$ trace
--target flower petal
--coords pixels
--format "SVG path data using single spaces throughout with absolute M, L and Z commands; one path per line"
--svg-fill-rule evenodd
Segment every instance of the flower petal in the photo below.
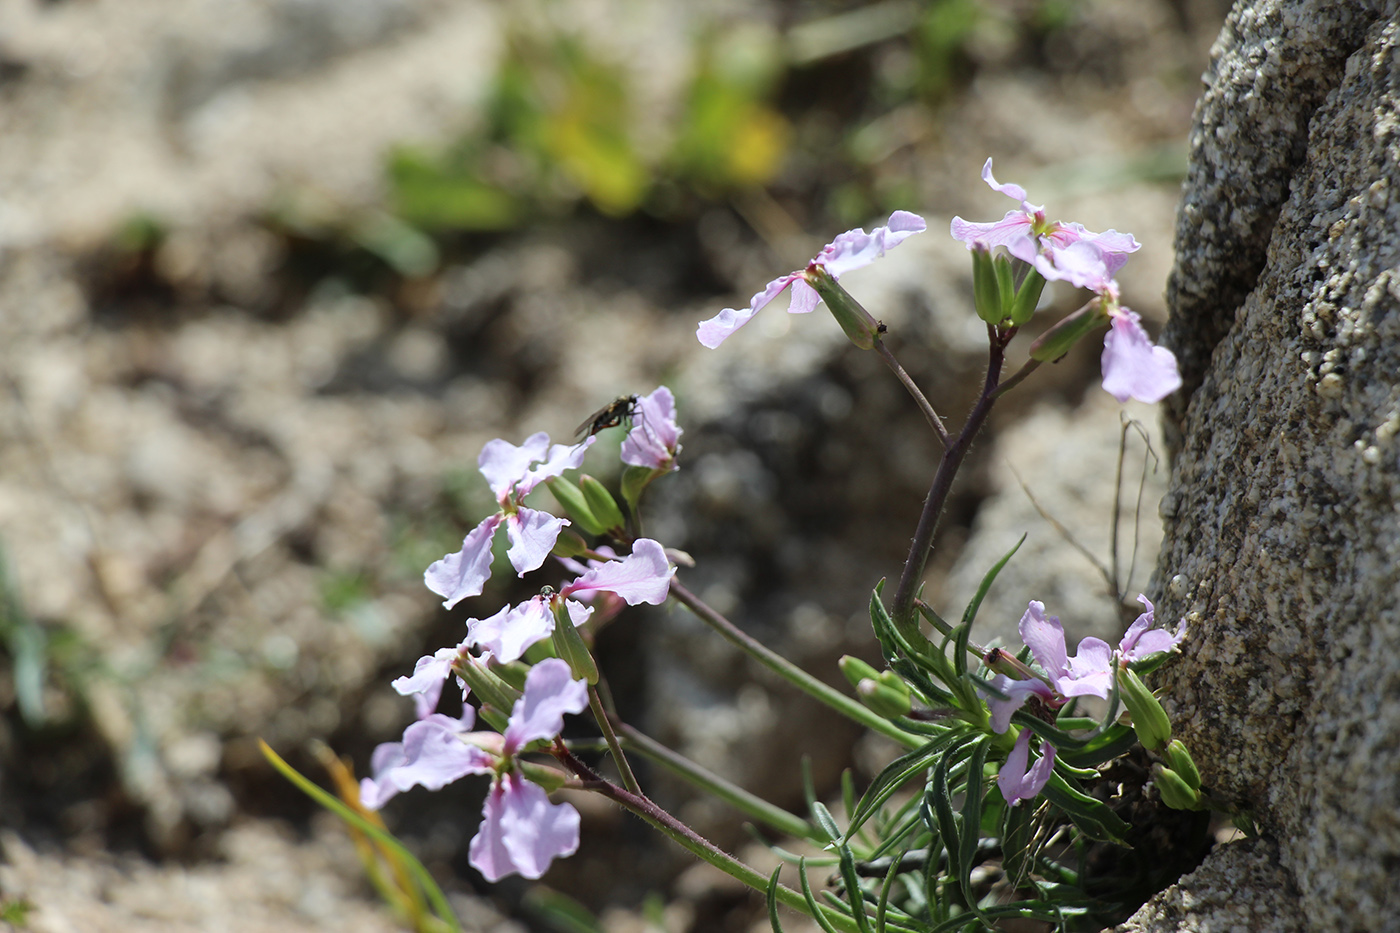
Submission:
M 839 235 L 814 258 L 813 263 L 824 266 L 833 278 L 839 278 L 842 274 L 869 264 L 908 237 L 926 229 L 926 222 L 918 215 L 905 211 L 897 211 L 892 213 L 886 226 L 878 227 L 868 234 L 862 229 L 851 230 Z
M 1048 700 L 1054 697 L 1052 689 L 1042 681 L 1037 679 L 1015 680 L 1004 674 L 996 674 L 990 682 L 991 686 L 1008 696 L 1006 700 L 993 696 L 987 699 L 991 715 L 991 725 L 997 734 L 1006 733 L 1013 715 L 1026 701 L 1032 694 Z
M 1007 804 L 1014 807 L 1024 800 L 1030 799 L 1041 793 L 1053 770 L 1055 751 L 1054 746 L 1043 742 L 1041 747 L 1042 757 L 1027 771 L 1031 730 L 1023 728 L 998 775 L 997 783 Z
M 1106 699 L 1111 691 L 1113 671 L 1113 649 L 1099 638 L 1089 637 L 1082 640 L 1074 657 L 1068 660 L 1066 675 L 1055 678 L 1055 685 L 1061 695 L 1067 697 L 1091 695 Z
M 569 804 L 551 804 L 542 788 L 515 774 L 506 773 L 494 784 L 484 805 L 482 822 L 470 845 L 469 861 L 489 881 L 495 882 L 510 874 L 519 874 L 528 879 L 537 879 L 543 875 L 554 858 L 572 855 L 578 848 L 580 818 L 578 812 Z
M 1129 628 L 1120 642 L 1119 649 L 1124 660 L 1132 662 L 1144 659 L 1154 654 L 1173 650 L 1185 637 L 1185 624 L 1183 619 L 1175 634 L 1159 629 L 1152 629 L 1155 612 L 1153 604 L 1141 593 L 1137 599 L 1146 607 L 1146 611 L 1140 615 Z
M 589 447 L 597 440 L 591 435 L 578 444 L 556 444 L 551 447 L 547 457 L 541 458 L 539 465 L 526 471 L 516 484 L 515 489 L 517 497 L 523 497 L 531 491 L 541 482 L 549 478 L 560 475 L 566 470 L 578 468 L 582 463 Z
M 462 548 L 457 552 L 447 555 L 430 565 L 424 574 L 424 584 L 433 592 L 444 597 L 443 607 L 449 609 L 462 599 L 480 594 L 491 571 L 491 542 L 503 516 L 498 513 L 485 519 L 464 538 Z
M 486 479 L 498 501 L 504 503 L 505 498 L 528 472 L 530 464 L 545 458 L 549 444 L 549 438 L 546 432 L 538 432 L 528 438 L 523 445 L 517 447 L 502 439 L 493 439 L 485 444 L 478 458 L 478 468 Z
M 679 439 L 683 431 L 676 422 L 674 397 L 668 388 L 660 386 L 647 396 L 638 399 L 632 427 L 621 448 L 621 460 L 626 464 L 658 470 L 677 470 L 675 459 L 680 449 Z
M 434 791 L 470 773 L 492 773 L 496 759 L 481 748 L 462 739 L 471 730 L 474 714 L 468 706 L 460 720 L 435 713 L 407 727 L 401 743 L 387 743 L 378 747 L 372 757 L 372 778 L 362 779 L 360 791 L 362 804 L 371 809 L 377 809 L 398 793 L 417 785 Z
M 1034 214 L 1043 211 L 1043 206 L 1030 205 L 1027 200 L 1027 193 L 1021 186 L 1010 183 L 1001 184 L 997 182 L 992 173 L 993 160 L 989 157 L 985 163 L 981 173 L 982 179 L 994 190 L 1020 202 L 1022 210 L 1028 214 Z
M 1112 326 L 1106 336 L 1101 360 L 1104 388 L 1121 403 L 1131 397 L 1146 403 L 1157 403 L 1183 385 L 1175 357 L 1168 349 L 1153 345 L 1140 323 L 1140 316 L 1125 308 L 1120 308 L 1113 312 Z
M 507 536 L 510 543 L 507 555 L 519 576 L 539 568 L 553 549 L 561 529 L 571 522 L 548 513 L 522 507 L 515 513 L 507 516 L 506 523 Z
M 1030 647 L 1033 655 L 1049 675 L 1053 678 L 1064 675 L 1068 669 L 1067 651 L 1063 629 L 1057 617 L 1046 617 L 1044 604 L 1039 601 L 1030 601 L 1026 612 L 1020 621 L 1019 629 L 1023 642 Z
M 794 272 L 780 277 L 768 283 L 764 290 L 754 295 L 748 309 L 724 309 L 715 317 L 701 323 L 697 330 L 697 337 L 702 345 L 712 349 L 716 348 L 733 333 L 745 324 L 760 310 L 797 279 L 800 273 Z
M 642 603 L 659 605 L 665 601 L 669 593 L 669 582 L 675 572 L 658 541 L 642 538 L 634 542 L 632 554 L 622 560 L 609 562 L 592 568 L 577 579 L 560 590 L 561 595 L 578 597 L 584 592 L 603 590 L 614 593 L 631 605 Z
M 1011 247 L 1013 243 L 1019 245 L 1023 243 L 1030 246 L 1033 254 L 1036 250 L 1036 243 L 1032 228 L 1032 221 L 1024 212 L 1013 210 L 1007 212 L 1001 221 L 985 223 L 970 222 L 958 217 L 953 218 L 950 227 L 951 236 L 966 244 L 969 249 L 977 242 L 985 243 L 988 248 L 998 246 Z
M 512 756 L 533 740 L 553 738 L 562 730 L 564 713 L 581 713 L 589 705 L 586 681 L 572 679 L 569 663 L 557 658 L 547 658 L 534 665 L 527 676 L 523 696 L 514 704 L 505 733 L 505 753 Z
M 544 597 L 537 596 L 513 608 L 507 606 L 485 620 L 468 620 L 468 640 L 474 645 L 488 650 L 499 663 L 506 664 L 519 659 L 531 645 L 551 635 L 554 625 L 554 617 Z

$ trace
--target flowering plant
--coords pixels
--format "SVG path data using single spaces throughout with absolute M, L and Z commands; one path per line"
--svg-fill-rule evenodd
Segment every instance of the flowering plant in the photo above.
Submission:
M 884 669 L 848 656 L 840 665 L 856 696 L 835 689 L 753 639 L 689 590 L 677 576 L 689 557 L 641 534 L 641 505 L 648 485 L 682 467 L 676 400 L 667 387 L 619 400 L 585 423 L 582 444 L 554 444 L 541 432 L 517 446 L 499 438 L 486 443 L 477 462 L 500 507 L 465 535 L 461 548 L 428 566 L 423 582 L 450 608 L 481 591 L 490 574 L 492 537 L 505 524 L 510 563 L 523 578 L 553 553 L 573 579 L 484 618 L 467 618 L 462 641 L 423 658 L 392 687 L 415 702 L 417 717 L 400 738 L 375 750 L 357 803 L 372 810 L 416 786 L 432 791 L 469 775 L 489 776 L 491 784 L 469 860 L 490 881 L 514 873 L 533 879 L 578 848 L 580 814 L 547 794 L 560 789 L 598 793 L 639 816 L 691 852 L 767 895 L 775 930 L 778 903 L 808 914 L 827 931 L 919 931 L 991 926 L 1010 917 L 1097 927 L 1130 897 L 1072 863 L 1091 845 L 1127 846 L 1137 831 L 1113 792 L 1115 762 L 1135 754 L 1168 808 L 1196 812 L 1211 803 L 1194 764 L 1141 675 L 1167 659 L 1187 637 L 1183 621 L 1171 632 L 1157 628 L 1150 600 L 1117 645 L 1086 637 L 1070 657 L 1060 621 L 1032 599 L 1019 625 L 1025 648 L 1016 653 L 970 639 L 978 607 L 1016 548 L 991 569 L 955 625 L 920 598 L 920 586 L 944 502 L 965 455 L 999 397 L 1099 327 L 1109 326 L 1102 356 L 1103 387 L 1117 398 L 1157 401 L 1181 385 L 1172 353 L 1151 343 L 1136 314 L 1120 304 L 1116 277 L 1139 246 L 1131 235 L 1052 220 L 1016 185 L 996 182 L 989 159 L 981 176 L 992 189 L 1019 202 L 999 221 L 979 224 L 954 217 L 950 233 L 973 253 L 975 311 L 987 325 L 988 363 L 982 391 L 955 435 L 886 345 L 887 331 L 838 282 L 927 227 L 918 215 L 897 210 L 881 228 L 843 232 L 800 270 L 777 277 L 740 309 L 727 309 L 698 325 L 698 341 L 714 349 L 789 287 L 792 313 L 807 313 L 824 301 L 857 348 L 876 351 L 910 393 L 944 448 L 893 595 L 876 585 L 868 606 Z M 595 625 L 622 607 L 674 601 L 809 696 L 894 742 L 902 751 L 846 809 L 843 825 L 814 797 L 805 819 L 724 781 L 620 722 L 609 706 L 590 648 Z M 761 874 L 711 843 L 646 796 L 628 761 L 644 754 L 772 829 L 814 843 L 839 873 L 841 896 L 819 901 L 811 892 L 805 859 L 796 860 L 800 891 Z M 1062 281 L 1093 292 L 1086 305 L 1048 328 L 1029 348 L 1029 362 L 1010 376 L 1003 374 L 1007 348 L 1034 314 L 1046 281 Z M 631 424 L 621 447 L 620 499 L 597 480 L 564 476 L 581 465 L 597 434 L 626 420 Z M 577 741 L 562 737 L 565 716 L 590 711 L 620 780 L 602 777 Z M 546 482 L 568 517 L 525 506 L 524 499 Z M 465 710 L 456 718 L 436 712 L 449 677 L 460 687 Z M 1099 703 L 1097 717 L 1082 715 L 1086 703 Z

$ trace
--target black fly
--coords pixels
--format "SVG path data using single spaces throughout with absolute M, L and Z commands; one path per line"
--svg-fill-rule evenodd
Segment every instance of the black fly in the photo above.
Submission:
M 637 413 L 638 396 L 634 394 L 617 398 L 591 415 L 580 424 L 575 432 L 577 439 L 584 440 L 606 429 L 617 426 L 625 419 L 631 419 Z

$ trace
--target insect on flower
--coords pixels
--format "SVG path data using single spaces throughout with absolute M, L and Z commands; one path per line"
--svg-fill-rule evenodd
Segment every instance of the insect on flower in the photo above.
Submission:
M 638 410 L 638 396 L 634 394 L 620 397 L 609 403 L 588 417 L 576 428 L 575 435 L 580 441 L 607 429 L 617 426 L 624 420 L 629 420 L 635 416 Z

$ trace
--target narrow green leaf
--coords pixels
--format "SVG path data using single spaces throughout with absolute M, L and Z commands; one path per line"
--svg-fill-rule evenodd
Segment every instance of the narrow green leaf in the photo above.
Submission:
M 825 933 L 837 933 L 836 929 L 826 917 L 823 908 L 815 901 L 807 873 L 805 859 L 799 861 L 798 869 L 802 892 L 809 909 L 809 915 L 815 920 Z
M 391 850 L 405 863 L 430 901 L 437 916 L 455 933 L 461 933 L 460 924 L 442 892 L 432 877 L 417 859 L 392 835 L 365 819 L 340 800 L 314 783 L 294 769 L 264 742 L 259 740 L 260 750 L 276 770 L 315 801 Z
M 1047 799 L 1062 810 L 1082 833 L 1090 838 L 1126 846 L 1124 836 L 1130 827 L 1102 802 L 1084 794 L 1057 772 L 1053 772 L 1043 792 Z
M 830 840 L 835 841 L 841 839 L 843 835 L 838 825 L 835 821 L 827 807 L 818 801 L 812 801 L 811 809 L 815 822 L 828 836 Z
M 779 877 L 782 867 L 781 863 L 773 872 L 770 877 L 766 895 L 770 924 L 773 933 L 784 933 L 777 910 L 778 903 L 777 894 L 779 883 Z
M 840 857 L 840 868 L 850 907 L 860 933 L 872 933 L 869 919 L 865 907 L 863 890 L 856 869 L 854 857 L 849 846 L 842 844 L 838 850 Z
M 1000 572 L 1019 549 L 1026 539 L 1024 533 L 1013 548 L 987 572 L 974 596 L 965 609 L 962 619 L 962 624 L 967 630 L 960 635 L 959 650 L 953 661 L 958 665 L 957 672 L 960 677 L 966 670 L 966 644 L 971 626 L 983 600 Z

